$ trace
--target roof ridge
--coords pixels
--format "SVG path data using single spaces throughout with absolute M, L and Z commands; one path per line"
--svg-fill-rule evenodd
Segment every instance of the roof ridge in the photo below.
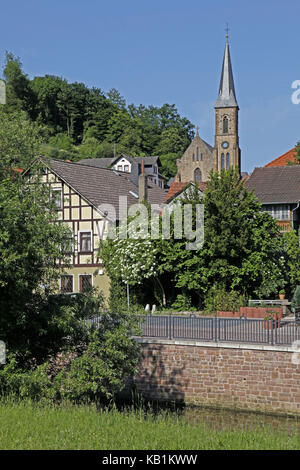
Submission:
M 97 166 L 86 164 L 81 164 L 78 162 L 74 162 L 57 159 L 50 157 L 50 161 L 55 161 L 60 163 L 71 164 L 76 165 L 77 168 L 79 166 L 87 168 L 86 167 L 92 168 L 95 170 L 101 170 L 108 171 L 116 173 L 114 174 L 118 173 L 129 174 L 126 172 L 122 172 L 118 170 L 116 170 L 112 168 L 97 167 Z M 46 157 L 41 157 L 44 158 Z M 118 174 L 117 176 L 119 176 Z
M 286 164 L 276 165 L 275 163 L 280 160 L 284 160 L 285 156 L 286 157 L 293 152 L 296 152 L 296 147 L 293 148 L 281 155 L 277 157 L 273 160 L 267 164 L 266 163 L 265 167 L 280 166 L 286 166 L 287 161 L 283 163 L 285 163 Z M 294 156 L 296 156 L 295 154 Z M 291 156 L 292 158 L 292 155 Z

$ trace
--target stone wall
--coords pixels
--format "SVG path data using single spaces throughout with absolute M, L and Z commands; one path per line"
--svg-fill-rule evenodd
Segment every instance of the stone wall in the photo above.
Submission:
M 197 134 L 186 150 L 181 159 L 177 161 L 177 173 L 175 177 L 175 181 L 188 182 L 195 181 L 195 170 L 200 171 L 201 177 L 200 181 L 204 182 L 208 181 L 210 172 L 215 166 L 214 158 L 212 148 L 199 137 Z
M 290 347 L 263 346 L 225 343 L 220 344 L 192 342 L 181 342 L 169 340 L 153 340 L 139 339 L 142 344 L 143 354 L 139 372 L 134 379 L 138 391 L 150 399 L 183 401 L 187 404 L 193 404 L 273 413 L 294 414 L 300 414 L 300 365 L 292 362 L 297 350 Z

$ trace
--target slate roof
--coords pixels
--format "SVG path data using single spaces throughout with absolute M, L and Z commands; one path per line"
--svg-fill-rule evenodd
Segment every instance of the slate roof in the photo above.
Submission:
M 214 108 L 233 107 L 238 107 L 235 92 L 231 61 L 229 48 L 228 39 L 226 39 L 225 51 L 223 61 L 221 78 L 220 82 L 218 98 Z
M 253 172 L 245 182 L 245 185 L 249 190 L 253 190 L 261 203 L 265 204 L 278 203 L 297 203 L 300 199 L 300 165 L 294 165 L 290 166 L 274 166 L 255 168 Z
M 83 159 L 78 161 L 77 163 L 80 164 L 88 165 L 103 168 L 108 168 L 118 161 L 119 159 L 124 158 L 133 163 L 142 163 L 143 160 L 146 166 L 150 165 L 159 164 L 159 156 L 134 157 L 123 154 L 118 157 L 114 158 L 97 158 Z
M 77 162 L 77 164 L 86 165 L 92 166 L 100 168 L 109 168 L 111 164 L 111 162 L 115 159 L 113 158 L 90 158 L 88 159 L 81 159 L 81 160 Z
M 119 207 L 119 196 L 126 196 L 128 208 L 132 204 L 136 204 L 139 200 L 132 193 L 138 195 L 138 186 L 130 180 L 130 174 L 109 169 L 100 168 L 83 164 L 67 162 L 60 160 L 53 159 L 49 160 L 42 159 L 57 175 L 96 208 L 103 204 L 111 204 L 115 209 L 118 217 L 125 206 Z M 167 192 L 150 181 L 147 182 L 148 192 L 148 202 L 151 204 L 163 204 Z

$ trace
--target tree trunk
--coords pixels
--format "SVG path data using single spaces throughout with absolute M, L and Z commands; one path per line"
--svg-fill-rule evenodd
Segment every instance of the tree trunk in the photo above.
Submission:
M 163 306 L 164 307 L 166 307 L 167 302 L 166 301 L 166 295 L 162 284 L 160 280 L 158 279 L 160 278 L 155 278 L 162 292 Z

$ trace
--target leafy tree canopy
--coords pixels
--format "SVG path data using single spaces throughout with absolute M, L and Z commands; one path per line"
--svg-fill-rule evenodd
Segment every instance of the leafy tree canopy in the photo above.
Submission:
M 169 177 L 176 173 L 176 160 L 181 157 L 194 135 L 193 126 L 189 120 L 180 116 L 174 104 L 164 104 L 160 107 L 128 104 L 115 87 L 111 89 L 105 94 L 100 88 L 89 88 L 82 83 L 69 83 L 65 78 L 49 75 L 34 77 L 31 81 L 23 71 L 21 60 L 7 51 L 4 71 L 4 75 L 7 85 L 7 104 L 3 107 L 5 112 L 9 114 L 22 111 L 26 113 L 31 120 L 45 129 L 41 151 L 49 156 L 76 161 L 81 158 L 99 158 L 126 153 L 135 156 L 157 155 L 161 157 L 162 166 L 161 171 L 164 176 Z M 96 139 L 91 142 L 90 138 Z

